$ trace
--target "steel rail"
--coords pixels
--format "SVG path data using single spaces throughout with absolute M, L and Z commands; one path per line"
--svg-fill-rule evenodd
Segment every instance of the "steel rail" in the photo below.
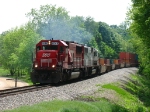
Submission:
M 15 95 L 25 93 L 36 91 L 45 89 L 53 87 L 50 85 L 33 85 L 31 86 L 27 86 L 14 88 L 2 90 L 0 90 L 0 97 L 2 98 L 3 97 Z

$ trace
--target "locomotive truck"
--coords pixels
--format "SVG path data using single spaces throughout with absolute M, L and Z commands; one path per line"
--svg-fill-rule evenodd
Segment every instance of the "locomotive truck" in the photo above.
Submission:
M 36 44 L 35 57 L 34 57 L 32 69 L 31 74 L 31 80 L 34 84 L 39 83 L 43 84 L 44 83 L 56 83 L 73 79 L 82 78 L 90 76 L 97 74 L 102 74 L 100 73 L 108 72 L 114 69 L 122 67 L 125 67 L 126 64 L 125 61 L 117 60 L 113 60 L 113 63 L 110 63 L 110 60 L 108 59 L 99 58 L 98 52 L 95 48 L 86 46 L 87 45 L 80 44 L 73 41 L 56 40 L 50 39 L 52 40 L 42 40 L 38 43 Z M 124 60 L 125 58 L 121 59 Z

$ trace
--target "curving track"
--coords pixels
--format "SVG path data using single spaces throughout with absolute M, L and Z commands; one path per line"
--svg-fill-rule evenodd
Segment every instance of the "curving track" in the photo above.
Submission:
M 25 93 L 36 91 L 42 90 L 45 89 L 53 87 L 50 85 L 31 85 L 33 86 L 28 86 L 13 88 L 4 90 L 0 90 L 0 97 L 3 97 L 15 95 Z
M 68 84 L 65 84 L 55 85 L 52 87 L 51 88 L 27 93 L 14 95 L 13 96 L 3 97 L 0 98 L 0 111 L 8 110 L 17 108 L 24 105 L 31 105 L 39 103 L 45 101 L 51 101 L 55 99 L 62 100 L 73 100 L 80 96 L 85 96 L 89 95 L 91 96 L 95 94 L 95 92 L 97 92 L 100 86 L 95 86 L 97 85 L 101 85 L 111 83 L 123 83 L 128 81 L 132 75 L 137 73 L 138 72 L 138 68 L 132 67 L 130 68 L 124 68 L 115 70 L 107 73 L 100 76 L 87 79 L 82 81 L 72 82 Z M 99 94 L 102 98 L 106 97 L 108 98 L 109 96 L 112 97 L 112 93 L 103 93 L 103 91 Z

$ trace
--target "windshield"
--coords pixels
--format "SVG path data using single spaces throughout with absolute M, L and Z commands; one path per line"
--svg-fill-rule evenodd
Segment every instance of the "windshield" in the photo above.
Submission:
M 49 45 L 51 46 L 46 45 L 41 47 L 44 49 L 42 50 L 58 50 L 58 46 L 54 45 Z

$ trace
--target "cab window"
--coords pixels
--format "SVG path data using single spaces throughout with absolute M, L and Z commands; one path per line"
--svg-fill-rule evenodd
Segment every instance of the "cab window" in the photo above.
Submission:
M 44 47 L 43 45 L 43 50 L 58 50 L 58 46 L 54 45 L 45 45 Z
M 40 50 L 40 46 L 37 46 L 36 50 L 39 51 Z
M 94 52 L 94 56 L 97 56 L 97 52 Z

